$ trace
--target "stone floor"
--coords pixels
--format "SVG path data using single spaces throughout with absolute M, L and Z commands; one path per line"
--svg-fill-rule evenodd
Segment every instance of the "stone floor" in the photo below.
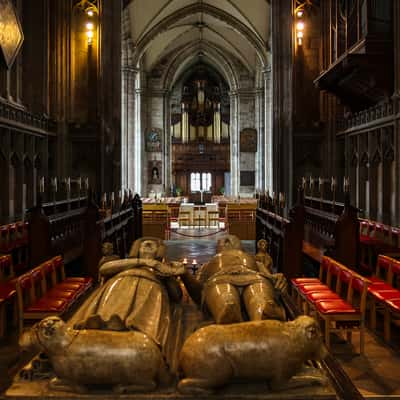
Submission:
M 361 356 L 358 353 L 358 333 L 353 334 L 353 346 L 337 337 L 333 338 L 332 349 L 333 354 L 340 362 L 343 368 L 364 396 L 371 399 L 379 399 L 400 398 L 400 329 L 394 329 L 391 346 L 386 345 L 382 339 L 382 333 L 378 331 L 377 335 L 367 331 L 366 340 L 366 348 L 365 355 Z M 200 236 L 198 229 L 194 230 L 186 230 L 187 237 L 183 239 L 182 235 L 172 232 L 171 240 L 167 241 L 167 256 L 169 260 L 182 260 L 185 256 L 189 261 L 196 259 L 199 266 L 215 254 L 216 240 L 222 233 L 209 235 L 202 231 Z M 4 391 L 11 381 L 11 377 L 16 371 L 19 365 L 23 365 L 29 355 L 19 355 L 15 335 L 11 335 L 8 339 L 0 344 L 0 394 Z M 254 241 L 244 241 L 243 246 L 247 252 L 254 253 Z M 197 235 L 202 237 L 192 237 Z

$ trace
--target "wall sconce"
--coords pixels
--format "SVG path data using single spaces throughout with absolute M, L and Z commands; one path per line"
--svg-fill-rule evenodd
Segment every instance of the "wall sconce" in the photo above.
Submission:
M 304 31 L 305 25 L 302 19 L 304 15 L 304 5 L 300 4 L 295 10 L 296 21 L 295 25 L 296 37 L 297 45 L 300 46 L 303 44 Z
M 93 41 L 94 33 L 94 24 L 91 22 L 87 22 L 86 25 L 86 31 L 87 41 L 88 45 L 92 45 Z
M 304 31 L 304 22 L 300 21 L 296 23 L 296 35 L 297 43 L 300 47 L 303 43 Z

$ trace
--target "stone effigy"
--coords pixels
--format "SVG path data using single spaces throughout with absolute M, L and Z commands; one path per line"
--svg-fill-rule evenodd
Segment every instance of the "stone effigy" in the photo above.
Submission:
M 268 243 L 265 239 L 261 239 L 257 241 L 257 252 L 255 256 L 255 258 L 258 264 L 261 271 L 261 272 L 265 272 L 272 273 L 273 261 L 271 257 L 268 253 L 267 251 L 268 247 Z
M 185 394 L 209 394 L 215 389 L 221 387 L 235 379 L 243 379 L 248 382 L 260 380 L 267 381 L 271 389 L 276 390 L 288 386 L 288 382 L 301 368 L 306 360 L 323 358 L 325 353 L 318 324 L 314 319 L 307 316 L 302 316 L 291 322 L 272 321 L 274 320 L 255 321 L 226 325 L 212 325 L 199 329 L 186 340 L 180 354 L 180 366 L 183 376 L 178 385 L 178 390 Z
M 99 274 L 106 281 L 100 288 L 96 290 L 78 311 L 74 318 L 74 328 L 122 331 L 129 330 L 136 330 L 147 335 L 163 349 L 168 341 L 171 319 L 171 301 L 179 302 L 182 293 L 175 277 L 185 272 L 182 264 L 177 262 L 169 264 L 162 260 L 166 249 L 161 239 L 145 237 L 134 242 L 130 254 L 130 258 L 107 262 L 100 267 Z
M 58 390 L 80 392 L 86 392 L 88 385 L 110 384 L 114 391 L 119 393 L 143 391 L 152 391 L 161 383 L 167 383 L 170 379 L 159 347 L 145 334 L 135 331 L 123 332 L 88 330 L 75 330 L 69 327 L 59 317 L 47 317 L 40 322 L 31 330 L 23 334 L 20 340 L 21 349 L 27 349 L 33 346 L 37 347 L 46 354 L 56 375 L 50 384 L 51 388 Z
M 21 349 L 35 347 L 42 353 L 20 372 L 20 379 L 25 382 L 46 379 L 50 381 L 50 391 L 87 392 L 105 386 L 117 393 L 148 392 L 161 388 L 169 393 L 175 389 L 175 381 L 178 365 L 182 376 L 178 386 L 180 393 L 208 393 L 240 377 L 249 382 L 261 379 L 268 382 L 271 388 L 286 386 L 288 381 L 309 358 L 318 358 L 322 352 L 320 336 L 316 322 L 307 316 L 288 323 L 265 318 L 285 319 L 285 311 L 279 300 L 279 293 L 285 290 L 287 282 L 278 275 L 262 272 L 255 257 L 241 250 L 239 241 L 230 235 L 219 242 L 219 251 L 201 271 L 201 280 L 190 281 L 185 278 L 192 275 L 179 263 L 167 263 L 164 258 L 165 246 L 162 240 L 148 237 L 137 240 L 133 245 L 128 259 L 108 261 L 101 265 L 99 272 L 102 284 L 83 305 L 67 324 L 57 317 L 49 317 L 36 324 L 32 330 L 23 334 L 20 340 Z M 222 323 L 232 320 L 239 323 L 227 325 L 210 325 L 195 331 L 197 327 L 205 324 L 204 315 L 193 304 L 179 304 L 182 294 L 177 277 L 181 277 L 190 295 L 197 299 L 196 292 L 199 288 L 204 301 L 215 314 L 215 322 Z M 242 322 L 241 301 L 245 306 L 250 322 Z M 311 381 L 317 379 L 312 373 Z M 230 310 L 237 312 L 229 315 Z
M 216 323 L 231 323 L 240 322 L 247 319 L 254 320 L 271 319 L 286 320 L 284 307 L 279 300 L 280 293 L 287 291 L 287 281 L 282 274 L 272 274 L 266 270 L 264 264 L 257 262 L 256 258 L 242 250 L 240 240 L 232 235 L 226 235 L 218 241 L 217 246 L 218 253 L 207 263 L 203 265 L 199 272 L 198 279 L 198 284 L 201 289 L 201 303 L 206 305 Z M 189 277 L 183 276 L 186 287 L 190 287 Z M 244 311 L 241 306 L 242 299 L 248 316 L 243 317 Z

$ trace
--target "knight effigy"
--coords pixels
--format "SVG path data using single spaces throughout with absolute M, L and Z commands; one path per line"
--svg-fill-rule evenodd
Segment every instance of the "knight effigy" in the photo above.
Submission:
M 210 394 L 239 379 L 246 382 L 263 381 L 272 391 L 290 387 L 308 359 L 322 359 L 325 355 L 318 323 L 312 318 L 303 316 L 288 322 L 281 296 L 287 289 L 287 282 L 282 274 L 271 272 L 272 265 L 264 243 L 259 243 L 256 256 L 243 251 L 239 238 L 227 234 L 218 241 L 216 254 L 200 270 L 196 278 L 179 262 L 167 262 L 164 240 L 146 236 L 135 241 L 126 259 L 117 259 L 111 255 L 111 249 L 107 249 L 99 266 L 100 285 L 82 305 L 71 319 L 65 322 L 58 317 L 47 317 L 21 336 L 20 341 L 21 348 L 38 350 L 51 367 L 49 386 L 52 390 L 87 394 L 95 387 L 108 387 L 115 393 L 144 393 L 176 386 L 175 390 L 183 394 Z M 191 307 L 196 307 L 201 319 L 183 334 L 178 329 L 188 323 L 182 291 L 189 293 Z M 323 377 L 311 374 L 306 381 L 323 383 Z M 21 371 L 20 376 L 33 378 L 27 367 Z

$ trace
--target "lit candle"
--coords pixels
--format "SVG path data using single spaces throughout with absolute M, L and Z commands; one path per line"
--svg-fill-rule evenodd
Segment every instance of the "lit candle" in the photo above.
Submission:
M 194 260 L 193 258 L 192 265 L 197 265 L 197 262 L 195 258 Z
M 184 258 L 183 260 L 183 264 L 186 268 L 187 262 L 187 258 Z

